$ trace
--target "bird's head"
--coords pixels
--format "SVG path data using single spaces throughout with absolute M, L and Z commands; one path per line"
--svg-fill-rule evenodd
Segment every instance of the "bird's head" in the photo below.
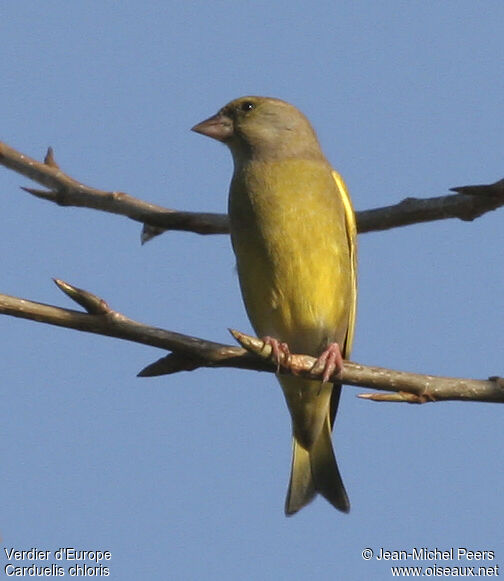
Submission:
M 322 155 L 316 135 L 308 120 L 298 109 L 286 102 L 275 98 L 248 96 L 233 100 L 222 108 L 213 116 L 194 126 L 192 130 L 225 143 L 230 149 L 236 162 L 245 159 L 275 159 L 291 157 L 317 158 Z

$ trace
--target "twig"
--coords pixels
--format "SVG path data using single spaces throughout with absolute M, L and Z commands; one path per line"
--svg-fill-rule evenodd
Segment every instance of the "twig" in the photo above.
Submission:
M 189 231 L 201 234 L 224 234 L 229 232 L 228 215 L 213 213 L 184 212 L 165 208 L 139 200 L 125 193 L 104 191 L 84 185 L 63 172 L 55 162 L 53 152 L 50 147 L 43 163 L 37 161 L 0 142 L 0 164 L 45 186 L 47 190 L 28 188 L 22 188 L 35 196 L 63 206 L 85 207 L 126 216 L 145 225 L 141 240 L 145 241 L 167 230 Z M 424 222 L 452 218 L 470 221 L 486 213 L 504 205 L 504 179 L 493 184 L 452 188 L 457 194 L 448 195 L 424 199 L 408 198 L 395 205 L 363 211 L 356 213 L 359 233 L 384 230 Z
M 93 294 L 58 280 L 54 280 L 58 287 L 87 311 L 83 312 L 61 308 L 0 294 L 0 314 L 8 315 L 87 332 L 105 335 L 169 350 L 170 354 L 145 368 L 138 374 L 143 377 L 175 373 L 205 367 L 232 367 L 273 373 L 277 371 L 276 365 L 271 358 L 271 348 L 261 340 L 236 331 L 231 332 L 244 348 L 217 343 L 149 326 L 135 321 L 114 310 L 102 299 Z M 504 403 L 504 379 L 496 377 L 483 380 L 441 377 L 416 374 L 369 366 L 347 361 L 341 374 L 333 380 L 354 386 L 359 386 L 394 393 L 374 394 L 361 394 L 360 397 L 377 401 L 397 401 L 413 403 L 448 400 L 460 400 Z M 321 379 L 312 370 L 316 358 L 305 355 L 292 354 L 289 359 L 289 368 L 281 368 L 280 373 L 290 373 L 312 379 Z
M 6 144 L 0 141 L 0 164 L 45 186 L 49 190 L 42 190 L 23 187 L 22 189 L 35 196 L 62 206 L 85 207 L 125 216 L 138 222 L 162 229 L 189 231 L 202 234 L 228 233 L 228 223 L 227 216 L 210 213 L 180 212 L 145 202 L 122 192 L 109 192 L 87 186 L 72 178 L 61 170 L 54 160 L 53 149 L 49 148 L 43 164 L 15 150 Z
M 237 348 L 216 343 L 146 325 L 135 321 L 114 310 L 102 299 L 93 294 L 73 286 L 59 279 L 54 279 L 55 284 L 74 301 L 84 307 L 87 312 L 71 310 L 0 294 L 0 314 L 7 315 L 53 325 L 122 339 L 173 351 L 187 358 L 201 359 L 205 365 L 212 366 L 213 362 L 230 359 L 237 354 Z M 244 353 L 244 349 L 239 349 L 240 354 Z

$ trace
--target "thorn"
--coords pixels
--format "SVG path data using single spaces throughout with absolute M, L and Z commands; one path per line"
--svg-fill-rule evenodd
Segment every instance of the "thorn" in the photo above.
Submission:
M 137 375 L 137 377 L 153 377 L 172 373 L 168 366 L 168 361 L 169 355 L 168 355 L 148 365 L 141 370 Z
M 305 357 L 302 355 L 291 354 L 286 343 L 281 343 L 270 337 L 259 338 L 251 336 L 234 329 L 227 329 L 237 342 L 246 350 L 275 366 L 277 373 L 288 373 L 296 375 L 306 369 L 304 362 Z
M 271 345 L 260 339 L 246 334 L 234 329 L 228 329 L 231 334 L 234 338 L 242 347 L 264 359 L 272 360 L 273 350 Z
M 89 314 L 96 315 L 104 315 L 110 313 L 112 310 L 104 300 L 97 296 L 89 292 L 71 285 L 60 279 L 53 278 L 54 283 L 58 286 L 58 288 L 73 300 L 84 308 Z
M 137 377 L 152 377 L 173 374 L 182 371 L 191 371 L 201 366 L 201 364 L 194 360 L 192 360 L 184 355 L 175 353 L 169 353 L 169 354 L 150 364 L 143 368 L 137 375 Z
M 358 394 L 357 397 L 368 400 L 375 401 L 398 402 L 402 402 L 418 404 L 425 403 L 429 401 L 434 401 L 434 399 L 426 396 L 421 396 L 416 394 L 405 392 L 395 392 L 393 393 L 366 393 Z
M 55 161 L 53 148 L 49 146 L 46 154 L 44 160 L 44 164 L 54 168 L 59 169 L 59 165 Z
M 40 190 L 28 187 L 20 186 L 22 190 L 23 190 L 39 198 L 51 201 L 57 201 L 57 195 L 54 191 L 50 190 Z
M 141 244 L 143 245 L 147 242 L 165 232 L 165 229 L 155 226 L 151 226 L 147 224 L 144 224 L 142 229 L 141 236 Z
M 491 184 L 469 185 L 465 186 L 453 187 L 449 190 L 461 194 L 491 196 L 502 195 L 504 192 L 504 178 Z

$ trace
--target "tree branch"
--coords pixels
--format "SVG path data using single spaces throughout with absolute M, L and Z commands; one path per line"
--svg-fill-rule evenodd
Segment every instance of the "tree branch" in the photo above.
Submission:
M 261 340 L 233 331 L 233 335 L 246 349 L 234 347 L 148 326 L 130 319 L 109 307 L 105 301 L 90 293 L 56 279 L 57 286 L 87 311 L 83 312 L 60 308 L 0 294 L 0 313 L 45 323 L 118 338 L 145 344 L 171 351 L 168 355 L 139 372 L 141 377 L 175 373 L 200 367 L 232 367 L 270 372 L 291 373 L 313 379 L 321 379 L 312 369 L 316 359 L 306 355 L 292 355 L 279 370 L 272 360 L 270 350 Z M 122 192 L 109 192 L 85 186 L 62 171 L 54 159 L 53 150 L 49 148 L 43 163 L 37 161 L 0 142 L 0 164 L 45 186 L 46 190 L 22 188 L 35 196 L 65 206 L 86 207 L 126 216 L 144 224 L 143 241 L 167 230 L 183 230 L 203 234 L 227 233 L 229 229 L 227 216 L 221 214 L 181 212 L 147 203 Z M 481 380 L 439 377 L 409 373 L 346 362 L 341 376 L 331 378 L 349 385 L 366 387 L 393 393 L 359 395 L 377 401 L 400 401 L 414 403 L 447 400 L 465 400 L 495 402 L 504 402 L 504 380 L 497 377 Z M 407 198 L 398 204 L 357 213 L 358 229 L 360 233 L 387 229 L 417 223 L 450 218 L 457 218 L 469 221 L 504 205 L 504 179 L 493 184 L 452 188 L 457 194 L 425 199 Z
M 138 375 L 144 377 L 188 371 L 203 367 L 231 367 L 259 371 L 289 373 L 312 379 L 320 379 L 320 375 L 312 371 L 316 359 L 307 355 L 290 355 L 289 360 L 282 362 L 279 370 L 272 359 L 271 348 L 260 339 L 235 331 L 231 332 L 244 348 L 217 343 L 149 326 L 135 321 L 114 310 L 102 299 L 93 294 L 56 279 L 56 285 L 73 300 L 84 308 L 86 312 L 70 310 L 0 294 L 0 313 L 44 323 L 117 338 L 153 346 L 171 351 L 171 353 L 143 369 Z M 415 403 L 449 400 L 504 402 L 504 379 L 496 377 L 482 380 L 442 377 L 417 374 L 363 365 L 347 361 L 341 374 L 330 379 L 349 385 L 369 388 L 392 393 L 374 394 L 360 394 L 359 397 L 380 401 L 389 401 Z
M 210 234 L 225 233 L 229 231 L 227 216 L 213 213 L 180 212 L 145 202 L 122 192 L 108 192 L 84 185 L 63 172 L 55 162 L 52 148 L 49 148 L 43 163 L 37 161 L 17 151 L 4 143 L 0 142 L 0 164 L 45 186 L 49 190 L 40 190 L 26 187 L 22 189 L 35 196 L 62 206 L 86 207 L 128 217 L 138 222 L 162 229 L 189 231 L 201 234 Z
M 37 161 L 0 142 L 0 164 L 45 186 L 47 190 L 28 188 L 22 188 L 35 196 L 63 206 L 85 207 L 126 216 L 145 225 L 141 240 L 146 241 L 166 230 L 177 230 L 194 232 L 200 234 L 224 234 L 229 232 L 228 216 L 223 214 L 187 212 L 173 210 L 145 202 L 122 192 L 109 192 L 87 186 L 72 178 L 60 169 L 54 159 L 53 150 L 49 148 L 43 163 Z M 363 211 L 356 213 L 358 229 L 360 233 L 384 230 L 424 222 L 453 218 L 458 218 L 465 221 L 471 221 L 487 212 L 492 211 L 504 205 L 504 179 L 489 185 L 467 186 L 452 188 L 457 194 L 448 195 L 424 199 L 407 198 L 395 205 Z

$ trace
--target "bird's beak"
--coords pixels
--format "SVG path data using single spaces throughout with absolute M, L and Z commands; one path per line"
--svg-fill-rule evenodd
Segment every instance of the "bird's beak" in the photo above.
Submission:
M 227 141 L 233 134 L 233 123 L 231 118 L 221 113 L 217 113 L 217 114 L 195 125 L 191 130 L 201 134 L 223 142 Z

